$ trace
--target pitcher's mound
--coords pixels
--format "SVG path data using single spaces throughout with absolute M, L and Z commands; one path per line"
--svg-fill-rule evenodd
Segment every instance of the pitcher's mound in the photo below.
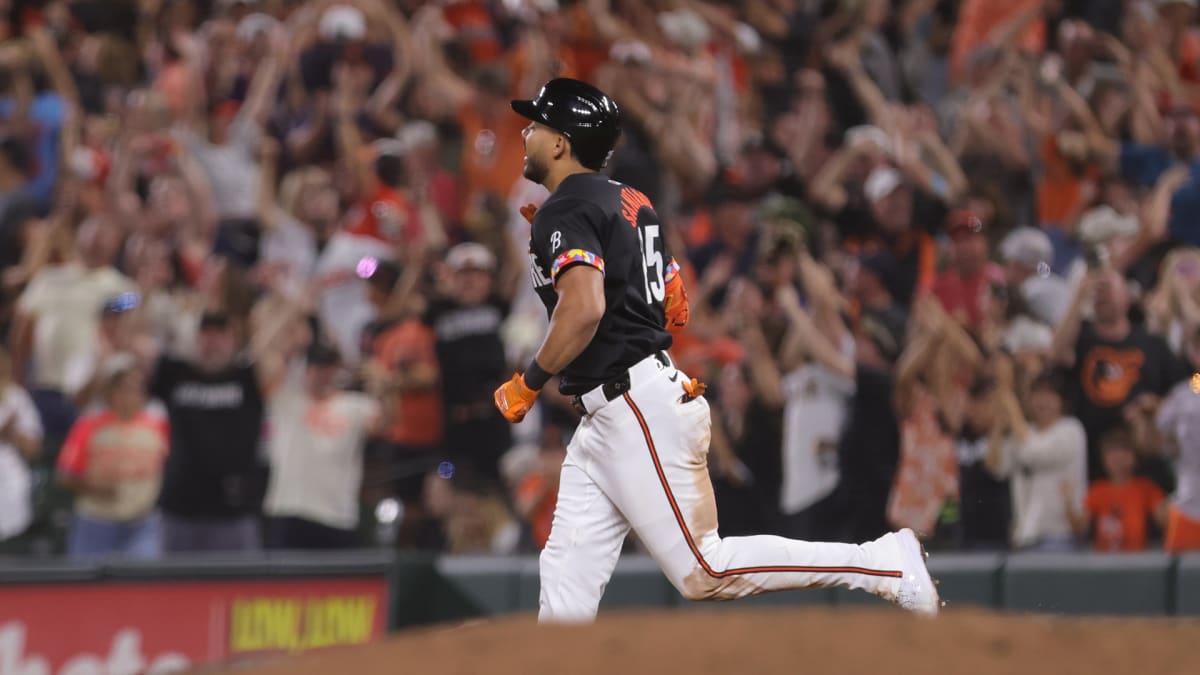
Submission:
M 411 630 L 370 646 L 297 656 L 234 672 L 241 674 L 266 675 L 397 674 L 444 675 L 714 675 L 800 674 L 827 675 L 885 673 L 889 675 L 953 675 L 1186 674 L 1200 673 L 1200 619 L 1154 619 L 1076 618 L 998 614 L 977 610 L 947 611 L 932 621 L 889 610 L 745 610 L 725 608 L 721 611 L 663 611 L 603 614 L 593 626 L 537 626 L 532 615 L 512 616 L 458 626 Z

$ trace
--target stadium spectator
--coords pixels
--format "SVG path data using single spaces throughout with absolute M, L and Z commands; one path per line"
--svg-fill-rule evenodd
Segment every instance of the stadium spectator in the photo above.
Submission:
M 993 363 L 994 374 L 981 374 L 970 387 L 961 425 L 954 440 L 959 467 L 959 494 L 955 540 L 956 547 L 965 550 L 1003 550 L 1007 548 L 1011 529 L 1011 495 L 1009 478 L 1014 432 L 1023 423 L 1012 387 L 1012 365 L 998 357 Z
M 1087 449 L 1084 429 L 1078 420 L 1065 414 L 1066 382 L 1056 371 L 1046 371 L 1035 377 L 1029 386 L 1022 403 L 1028 417 L 1027 432 L 1018 436 L 1012 462 L 1013 546 L 1018 549 L 1053 551 L 1067 551 L 1076 548 L 1076 522 L 1070 514 L 1082 514 L 1087 487 Z
M 275 97 L 283 65 L 283 35 L 273 31 L 271 49 L 254 63 L 253 76 L 243 100 L 221 99 L 222 83 L 192 82 L 192 108 L 182 121 L 186 124 L 175 131 L 175 136 L 201 168 L 211 187 L 211 195 L 223 230 L 241 227 L 256 216 L 258 207 L 259 167 L 256 153 L 266 116 Z M 242 41 L 222 35 L 220 20 L 209 24 L 207 54 L 217 68 L 238 67 L 224 59 L 238 59 L 237 50 L 242 49 Z M 220 39 L 232 43 L 229 49 L 215 43 Z M 201 74 L 197 65 L 191 65 L 196 76 Z M 223 232 L 226 236 L 233 237 L 235 232 Z M 201 58 L 198 53 L 190 58 Z
M 268 518 L 266 540 L 268 547 L 286 549 L 323 549 L 352 548 L 358 543 L 359 501 L 363 467 L 362 453 L 366 438 L 386 424 L 378 402 L 364 394 L 338 390 L 340 359 L 336 350 L 315 341 L 307 350 L 303 382 L 285 382 L 269 395 L 267 402 L 269 426 L 268 454 L 271 472 L 264 503 L 264 511 Z
M 798 294 L 791 283 L 783 283 L 775 290 L 776 303 L 788 318 L 789 328 L 779 358 L 784 372 L 781 383 L 785 400 L 782 454 L 782 478 L 780 508 L 783 518 L 782 535 L 821 542 L 836 536 L 831 513 L 834 492 L 840 480 L 838 442 L 847 421 L 849 399 L 854 395 L 854 340 L 839 312 L 844 302 L 828 269 L 803 252 L 799 259 L 799 275 L 810 309 L 803 308 Z
M 947 233 L 951 241 L 950 267 L 938 275 L 933 284 L 932 291 L 948 314 L 975 333 L 981 330 L 991 297 L 989 285 L 1004 282 L 1003 270 L 987 260 L 987 235 L 983 221 L 975 214 L 964 211 L 957 211 L 948 215 Z
M 1005 265 L 1005 273 L 1009 284 L 1016 288 L 1033 318 L 1046 325 L 1057 326 L 1065 315 L 1072 299 L 1071 290 L 1063 278 L 1053 273 L 1051 267 L 1053 260 L 1053 244 L 1045 233 L 1031 227 L 1014 228 L 1001 243 L 1000 249 Z
M 339 214 L 338 194 L 329 173 L 317 167 L 299 168 L 278 179 L 280 146 L 273 138 L 263 138 L 260 149 L 260 184 L 258 190 L 257 218 L 263 229 L 261 245 L 261 266 L 267 275 L 280 276 L 290 295 L 306 292 L 313 274 L 319 249 L 329 242 Z
M 194 358 L 183 359 L 164 355 L 157 362 L 150 386 L 151 394 L 167 407 L 170 430 L 170 451 L 165 468 L 160 503 L 164 518 L 164 543 L 166 552 L 217 550 L 254 550 L 261 546 L 258 515 L 268 474 L 262 451 L 265 394 L 277 385 L 284 373 L 275 344 L 289 317 L 275 317 L 272 326 L 260 327 L 247 354 L 241 350 L 241 324 L 229 314 L 207 313 L 201 317 Z
M 729 332 L 745 349 L 745 358 L 736 368 L 745 388 L 741 405 L 730 410 L 724 421 L 723 429 L 728 435 L 733 453 L 753 482 L 752 501 L 752 519 L 744 525 L 751 531 L 776 530 L 780 525 L 780 498 L 783 478 L 781 449 L 783 438 L 783 419 L 781 413 L 784 402 L 781 374 L 776 358 L 781 341 L 773 308 L 772 285 L 764 284 L 765 289 L 747 277 L 732 281 L 723 305 L 722 316 L 729 324 Z M 784 283 L 792 283 L 789 275 L 780 279 Z M 731 529 L 738 529 L 731 522 Z
M 145 375 L 130 356 L 107 367 L 101 388 L 105 408 L 80 418 L 71 429 L 57 463 L 59 479 L 76 495 L 74 516 L 68 538 L 67 552 L 70 557 L 84 559 L 114 555 L 151 560 L 162 554 L 163 526 L 156 506 L 169 447 L 168 429 L 162 413 L 148 406 Z
M 410 264 L 403 272 L 398 265 L 381 260 L 370 272 L 367 280 L 370 300 L 377 309 L 378 321 L 367 325 L 363 338 L 367 359 L 362 369 L 366 390 L 392 408 L 386 415 L 389 423 L 373 446 L 371 462 L 381 468 L 380 482 L 405 504 L 406 532 L 420 530 L 423 521 L 425 474 L 443 460 L 441 440 L 444 429 L 435 334 L 419 317 L 425 301 L 421 294 L 409 292 L 414 266 Z
M 901 424 L 900 458 L 888 504 L 888 519 L 893 527 L 910 527 L 931 537 L 949 537 L 961 499 L 958 462 L 952 437 L 962 425 L 970 386 L 976 381 L 982 356 L 976 344 L 932 296 L 924 296 L 914 311 L 915 333 L 897 364 L 895 392 Z
M 1159 526 L 1165 525 L 1167 517 L 1167 503 L 1164 491 L 1147 478 L 1133 475 L 1137 459 L 1133 437 L 1128 429 L 1117 427 L 1105 432 L 1100 441 L 1105 477 L 1092 482 L 1089 487 L 1084 507 L 1094 536 L 1094 547 L 1098 552 L 1143 551 L 1147 544 L 1147 523 L 1152 517 Z M 1086 521 L 1076 525 L 1077 531 L 1087 531 Z
M 1156 414 L 1156 428 L 1162 435 L 1164 445 L 1169 455 L 1174 458 L 1178 479 L 1176 491 L 1172 496 L 1165 536 L 1165 547 L 1168 551 L 1179 552 L 1200 549 L 1200 506 L 1197 502 L 1197 491 L 1200 479 L 1200 456 L 1198 442 L 1200 438 L 1193 427 L 1200 419 L 1200 381 L 1195 373 L 1200 373 L 1200 331 L 1194 327 L 1184 343 L 1184 355 L 1193 372 L 1192 377 L 1176 385 L 1163 401 Z
M 461 179 L 442 165 L 441 160 L 445 151 L 436 126 L 427 120 L 414 120 L 403 126 L 396 135 L 402 149 L 405 162 L 405 174 L 413 200 L 421 211 L 421 220 L 431 222 L 438 220 L 444 224 L 448 236 L 453 233 L 454 227 L 460 223 L 464 214 Z M 427 213 L 428 208 L 434 209 L 433 213 Z
M 133 353 L 143 364 L 192 364 L 159 371 L 173 428 L 163 496 L 169 545 L 173 509 L 245 525 L 262 516 L 261 420 L 278 359 L 312 339 L 335 346 L 352 388 L 394 415 L 391 426 L 364 454 L 364 488 L 373 500 L 406 494 L 397 546 L 446 546 L 439 521 L 428 521 L 421 486 L 448 455 L 466 487 L 449 491 L 457 549 L 511 550 L 472 530 L 506 532 L 511 513 L 495 508 L 495 466 L 511 444 L 526 453 L 542 444 L 542 424 L 500 425 L 480 397 L 498 367 L 530 360 L 546 316 L 522 273 L 529 226 L 518 207 L 546 199 L 546 190 L 520 177 L 521 121 L 507 106 L 555 75 L 575 75 L 605 88 L 621 105 L 622 135 L 606 171 L 651 197 L 693 298 L 693 321 L 671 348 L 677 363 L 713 385 L 712 470 L 723 530 L 792 528 L 812 538 L 871 540 L 894 518 L 932 528 L 939 545 L 967 546 L 981 526 L 995 547 L 1004 479 L 1009 480 L 1015 548 L 1073 546 L 1067 512 L 1084 513 L 1082 467 L 1102 475 L 1099 439 L 1114 423 L 1129 425 L 1139 474 L 1169 492 L 1179 474 L 1167 544 L 1179 547 L 1191 497 L 1186 357 L 1200 312 L 1195 203 L 1200 101 L 1193 2 L 949 2 L 618 2 L 314 0 L 295 2 L 4 2 L 0 63 L 0 334 L 45 429 L 44 452 L 32 467 L 38 515 L 28 534 L 35 550 L 58 549 L 54 481 L 43 481 L 75 416 L 100 409 L 98 376 Z M 186 411 L 173 399 L 200 387 L 242 396 L 246 406 Z M 1068 400 L 1086 430 L 1085 443 L 1041 372 L 1051 363 L 1072 367 Z M 569 401 L 548 391 L 533 418 L 571 415 Z M 472 253 L 458 272 L 447 266 L 448 248 L 465 242 Z M 243 348 L 243 333 L 259 334 L 246 358 L 206 360 Z M 260 344 L 277 321 L 286 335 L 264 354 Z M 931 294 L 956 322 L 924 309 Z M 293 481 L 279 478 L 275 489 L 295 495 Z M 1014 407 L 1030 417 L 1023 433 Z
M 404 192 L 404 166 L 403 149 L 397 140 L 382 139 L 364 149 L 358 132 L 348 118 L 354 106 L 346 100 L 347 94 L 339 90 L 335 94 L 335 105 L 339 106 L 338 128 L 342 160 L 351 177 L 355 204 L 344 216 L 342 229 L 335 233 L 319 257 L 316 271 L 322 291 L 318 314 L 325 329 L 333 336 L 336 345 L 348 362 L 356 364 L 365 356 L 358 351 L 362 328 L 375 316 L 365 288 L 357 279 L 363 275 L 358 268 L 363 259 L 403 261 L 413 265 L 422 265 L 426 236 L 419 214 Z
M 1075 298 L 1062 323 L 1057 326 L 1052 349 L 1055 362 L 1072 370 L 1072 409 L 1088 433 L 1089 461 L 1089 476 L 1100 476 L 1103 465 L 1099 455 L 1099 437 L 1121 422 L 1121 410 L 1142 394 L 1161 396 L 1185 376 L 1180 363 L 1161 337 L 1151 335 L 1141 326 L 1132 324 L 1129 318 L 1130 299 L 1127 281 L 1114 269 L 1102 268 L 1091 272 L 1077 290 Z M 1088 303 L 1092 306 L 1093 319 L 1089 321 L 1083 319 L 1084 306 Z
M 32 519 L 30 463 L 40 454 L 42 437 L 41 422 L 29 394 L 13 380 L 10 357 L 4 348 L 0 347 L 0 430 L 0 491 L 0 551 L 7 547 L 4 545 L 25 532 Z
M 63 133 L 73 117 L 78 115 L 78 91 L 60 50 L 60 44 L 51 27 L 30 21 L 23 29 L 22 39 L 7 41 L 1 56 L 6 77 L 0 83 L 0 119 L 7 130 L 28 142 L 30 162 L 26 167 L 28 180 L 23 189 L 26 195 L 33 200 L 39 213 L 51 211 L 52 199 L 62 174 L 64 151 L 73 151 L 68 134 Z
M 499 458 L 511 445 L 510 426 L 495 409 L 492 392 L 503 382 L 508 366 L 501 337 L 501 328 L 508 314 L 516 282 L 525 280 L 523 274 L 513 274 L 514 264 L 508 254 L 503 268 L 497 268 L 496 256 L 482 244 L 464 243 L 451 248 L 446 257 L 449 291 L 445 297 L 433 299 L 425 313 L 424 322 L 433 329 L 440 376 L 444 426 L 442 441 L 446 456 L 457 465 L 471 464 L 480 474 L 499 480 Z
M 30 236 L 30 227 L 37 213 L 37 203 L 27 191 L 28 152 L 20 140 L 7 133 L 0 137 L 0 285 L 0 329 L 5 334 L 12 318 L 14 290 L 20 278 L 22 254 L 26 247 L 25 242 Z
M 125 292 L 107 301 L 101 311 L 97 335 L 96 352 L 81 357 L 68 367 L 75 372 L 86 373 L 80 377 L 84 384 L 76 393 L 73 403 L 81 413 L 87 413 L 104 405 L 99 392 L 114 363 L 123 363 L 132 358 L 137 365 L 144 368 L 151 366 L 157 354 L 157 347 L 149 335 L 141 329 L 141 317 L 138 312 L 141 300 L 137 292 Z
M 870 221 L 878 228 L 864 240 L 869 248 L 877 246 L 890 252 L 895 259 L 895 273 L 888 281 L 893 297 L 904 306 L 910 306 L 917 296 L 931 290 L 936 266 L 936 252 L 933 240 L 926 231 L 916 229 L 922 225 L 914 220 L 914 192 L 902 174 L 892 167 L 882 166 L 871 172 L 863 185 L 864 194 L 870 206 Z
M 864 255 L 849 282 L 851 298 L 860 310 L 851 328 L 855 338 L 855 394 L 850 403 L 847 420 L 839 445 L 839 483 L 834 496 L 842 525 L 841 541 L 856 541 L 862 537 L 877 537 L 888 530 L 886 511 L 900 454 L 901 442 L 900 424 L 895 403 L 895 365 L 906 347 L 908 313 L 893 296 L 886 281 L 894 275 L 895 261 L 888 252 L 878 252 Z
M 90 373 L 67 368 L 70 364 L 93 359 L 97 348 L 97 334 L 102 307 L 112 298 L 137 289 L 133 281 L 112 266 L 123 235 L 115 224 L 94 215 L 79 225 L 74 254 L 64 262 L 46 266 L 34 275 L 19 298 L 14 326 L 13 363 L 19 381 L 27 381 L 48 436 L 61 439 L 77 417 L 73 397 L 85 385 Z M 32 363 L 32 372 L 26 374 L 23 364 Z
M 1173 250 L 1165 257 L 1157 286 L 1148 293 L 1144 303 L 1145 307 L 1147 328 L 1164 337 L 1174 354 L 1183 357 L 1185 337 L 1200 323 L 1200 250 L 1190 247 Z

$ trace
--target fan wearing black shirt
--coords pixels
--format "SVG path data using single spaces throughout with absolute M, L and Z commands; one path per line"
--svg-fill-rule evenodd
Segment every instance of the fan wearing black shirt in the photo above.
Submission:
M 443 447 L 450 460 L 456 464 L 470 464 L 479 475 L 498 481 L 500 457 L 511 445 L 511 432 L 508 424 L 493 403 L 493 392 L 506 379 L 508 364 L 500 334 L 502 325 L 509 313 L 514 281 L 503 277 L 497 285 L 497 260 L 488 248 L 479 243 L 462 243 L 450 250 L 445 260 L 450 274 L 450 292 L 446 297 L 432 301 L 425 315 L 425 322 L 435 331 L 436 350 L 441 376 L 444 428 Z
M 165 466 L 160 502 L 164 518 L 164 548 L 167 552 L 253 550 L 261 546 L 258 516 L 267 481 L 267 467 L 259 446 L 263 439 L 265 394 L 282 377 L 284 359 L 273 343 L 293 316 L 285 312 L 271 319 L 270 326 L 255 336 L 249 358 L 239 355 L 237 331 L 232 318 L 222 313 L 206 313 L 201 320 L 194 356 L 183 359 L 165 355 L 158 360 L 149 390 L 167 407 L 171 448 Z
M 1099 268 L 1091 271 L 1078 288 L 1075 299 L 1055 334 L 1052 347 L 1053 357 L 1058 364 L 1072 369 L 1072 409 L 1085 428 L 1088 439 L 1088 471 L 1090 480 L 1103 477 L 1099 451 L 1099 439 L 1107 431 L 1122 423 L 1124 408 L 1135 400 L 1145 400 L 1147 395 L 1156 400 L 1189 374 L 1183 363 L 1174 355 L 1161 337 L 1149 334 L 1142 326 L 1133 324 L 1129 319 L 1130 299 L 1126 279 L 1113 268 Z M 1082 320 L 1084 309 L 1089 303 L 1093 308 L 1093 318 L 1089 321 Z M 1139 472 L 1145 472 L 1149 467 L 1140 465 Z
M 959 519 L 957 525 L 958 548 L 969 550 L 1005 550 L 1008 546 L 1011 515 L 1010 491 L 1006 465 L 1008 429 L 999 412 L 1018 408 L 1009 385 L 999 386 L 995 379 L 981 376 L 970 388 L 963 421 L 954 441 L 959 464 Z

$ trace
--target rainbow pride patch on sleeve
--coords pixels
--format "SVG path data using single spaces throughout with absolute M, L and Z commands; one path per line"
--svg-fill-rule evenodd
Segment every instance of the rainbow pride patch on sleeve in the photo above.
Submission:
M 574 263 L 583 263 L 598 269 L 603 275 L 605 271 L 605 264 L 603 259 L 598 255 L 582 249 L 570 249 L 559 255 L 554 261 L 551 268 L 551 278 L 556 281 L 558 275 L 561 270 Z

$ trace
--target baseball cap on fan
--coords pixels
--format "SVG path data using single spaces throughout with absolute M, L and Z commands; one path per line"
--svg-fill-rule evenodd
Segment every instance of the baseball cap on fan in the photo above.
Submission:
M 405 156 L 408 149 L 408 144 L 402 139 L 385 137 L 375 140 L 370 146 L 372 154 L 376 157 L 384 156 L 401 157 Z
M 454 246 L 447 254 L 446 263 L 449 268 L 456 272 L 471 269 L 490 272 L 495 268 L 495 258 L 489 249 L 481 244 L 469 242 Z
M 322 39 L 329 42 L 351 42 L 364 38 L 367 28 L 366 19 L 360 10 L 352 6 L 339 4 L 329 7 L 321 16 L 318 30 Z
M 1138 231 L 1138 221 L 1136 217 L 1123 215 L 1108 205 L 1101 205 L 1088 210 L 1081 215 L 1078 227 L 1079 238 L 1085 243 L 1092 245 L 1104 243 L 1116 238 L 1136 235 Z
M 864 184 L 864 194 L 871 203 L 877 202 L 887 197 L 904 183 L 903 178 L 899 171 L 889 166 L 875 168 L 870 174 Z
M 106 301 L 101 310 L 101 315 L 105 317 L 113 316 L 117 316 L 136 309 L 140 303 L 140 297 L 138 293 L 134 292 L 124 292 Z
M 403 154 L 416 149 L 436 146 L 438 142 L 438 135 L 437 128 L 431 122 L 424 120 L 415 120 L 406 124 L 397 131 L 394 139 L 399 142 L 396 150 Z M 388 146 L 389 152 L 392 146 Z
M 1053 245 L 1048 235 L 1036 228 L 1028 226 L 1024 226 L 1015 229 L 1007 235 L 1001 243 L 1000 248 L 1001 255 L 1005 262 L 1016 263 L 1032 268 L 1038 268 L 1042 263 L 1049 264 L 1053 259 Z
M 261 34 L 268 34 L 281 24 L 273 17 L 267 14 L 260 12 L 255 12 L 247 15 L 239 21 L 236 29 L 236 33 L 239 39 L 245 42 L 251 42 Z

